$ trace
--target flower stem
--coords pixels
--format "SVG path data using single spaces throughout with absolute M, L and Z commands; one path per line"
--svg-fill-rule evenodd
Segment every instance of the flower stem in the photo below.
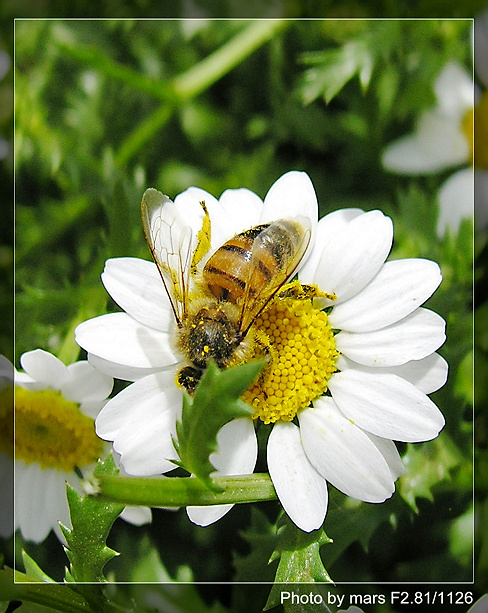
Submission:
M 192 98 L 202 92 L 229 72 L 262 45 L 269 40 L 278 32 L 284 29 L 288 25 L 288 20 L 276 20 L 271 19 L 253 21 L 232 39 L 206 58 L 173 80 L 173 89 L 181 101 Z
M 138 125 L 128 136 L 122 144 L 115 157 L 117 167 L 124 167 L 127 163 L 167 122 L 178 107 L 203 92 L 224 76 L 266 42 L 275 34 L 287 26 L 289 20 L 258 20 L 252 22 L 231 40 L 198 63 L 168 83 L 161 83 L 160 88 L 153 83 L 152 93 L 163 100 L 163 104 Z M 144 91 L 151 91 L 146 87 Z M 118 71 L 113 74 L 118 75 Z
M 199 479 L 188 477 L 179 477 L 141 478 L 104 475 L 99 477 L 99 494 L 112 500 L 131 505 L 139 505 L 153 507 L 205 506 L 218 504 L 245 503 L 270 500 L 278 498 L 268 473 L 259 473 L 251 475 L 225 476 L 215 477 L 212 484 L 221 489 L 220 493 L 208 489 Z

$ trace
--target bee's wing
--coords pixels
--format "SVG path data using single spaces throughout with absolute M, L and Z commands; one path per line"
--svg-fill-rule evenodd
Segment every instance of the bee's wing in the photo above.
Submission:
M 147 242 L 153 258 L 161 276 L 179 327 L 187 315 L 188 298 L 190 289 L 190 277 L 193 243 L 193 233 L 190 226 L 182 224 L 177 218 L 174 203 L 166 196 L 154 188 L 149 188 L 144 193 L 141 204 L 141 211 L 143 226 Z
M 310 220 L 306 217 L 299 216 L 293 219 L 285 220 L 278 220 L 271 223 L 255 238 L 252 248 L 249 275 L 246 281 L 245 291 L 240 303 L 240 330 L 244 336 L 254 321 L 279 290 L 294 274 L 308 247 L 312 233 Z

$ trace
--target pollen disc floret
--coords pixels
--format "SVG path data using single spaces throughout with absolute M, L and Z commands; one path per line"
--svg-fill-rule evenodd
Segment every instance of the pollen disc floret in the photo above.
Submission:
M 309 406 L 310 402 L 326 392 L 329 378 L 336 369 L 335 363 L 338 353 L 335 347 L 334 337 L 326 313 L 315 308 L 310 298 L 291 298 L 278 298 L 257 320 L 255 324 L 259 334 L 264 334 L 269 342 L 268 354 L 270 361 L 263 374 L 245 394 L 244 398 L 255 410 L 254 418 L 259 418 L 265 423 L 271 423 L 279 420 L 288 421 L 293 420 L 298 410 Z
M 56 468 L 60 470 L 67 471 L 95 462 L 100 455 L 103 442 L 95 435 L 94 420 L 80 412 L 78 403 L 66 400 L 58 390 L 33 391 L 17 387 L 15 393 L 15 459 L 23 459 L 26 463 L 37 462 L 43 468 Z

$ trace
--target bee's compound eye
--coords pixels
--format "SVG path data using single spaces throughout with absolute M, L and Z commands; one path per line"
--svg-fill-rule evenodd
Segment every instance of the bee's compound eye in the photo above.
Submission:
M 203 371 L 192 366 L 187 366 L 180 370 L 177 376 L 177 383 L 179 387 L 185 388 L 190 395 L 193 395 L 201 377 L 203 373 Z

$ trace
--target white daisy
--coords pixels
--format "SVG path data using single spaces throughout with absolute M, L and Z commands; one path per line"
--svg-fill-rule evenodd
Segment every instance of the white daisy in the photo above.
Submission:
M 301 530 L 309 531 L 321 527 L 327 510 L 327 481 L 350 496 L 368 502 L 382 502 L 393 494 L 395 480 L 404 469 L 393 440 L 413 442 L 434 439 L 445 424 L 441 413 L 427 395 L 445 384 L 448 364 L 435 352 L 445 340 L 443 319 L 431 311 L 421 307 L 442 281 L 438 264 L 420 259 L 385 261 L 392 246 L 393 223 L 379 211 L 340 210 L 317 221 L 317 200 L 311 181 L 305 173 L 293 171 L 282 176 L 269 190 L 264 202 L 248 190 L 226 190 L 218 201 L 203 190 L 191 188 L 176 197 L 172 215 L 178 210 L 183 238 L 188 236 L 183 219 L 198 229 L 202 218 L 200 202 L 205 200 L 216 236 L 211 252 L 233 235 L 258 224 L 283 217 L 308 216 L 312 227 L 312 242 L 298 275 L 303 284 L 316 284 L 321 291 L 337 298 L 309 298 L 292 293 L 273 302 L 253 325 L 268 338 L 272 349 L 266 376 L 254 384 L 243 397 L 255 410 L 254 418 L 272 427 L 267 446 L 268 469 L 278 496 L 286 512 Z M 76 330 L 76 341 L 88 351 L 90 363 L 116 377 L 134 382 L 107 403 L 95 421 L 98 435 L 112 442 L 127 473 L 135 475 L 153 475 L 173 470 L 176 457 L 172 439 L 176 434 L 175 422 L 181 415 L 182 393 L 175 382 L 177 371 L 188 362 L 173 347 L 174 317 L 155 264 L 132 258 L 109 259 L 101 278 L 108 292 L 125 312 L 108 314 L 82 323 Z M 253 472 L 258 454 L 254 419 L 240 418 L 226 424 L 218 434 L 219 451 L 210 457 L 219 474 L 244 474 Z M 220 518 L 231 506 L 188 508 L 189 517 L 204 526 Z
M 14 523 L 10 522 L 4 527 L 7 533 L 19 529 L 24 539 L 39 542 L 43 541 L 53 529 L 62 541 L 59 521 L 68 526 L 70 522 L 66 493 L 66 481 L 79 490 L 83 476 L 87 476 L 102 453 L 105 444 L 95 433 L 94 418 L 105 403 L 113 387 L 113 378 L 94 369 L 87 361 L 80 361 L 67 366 L 52 354 L 39 349 L 22 354 L 20 361 L 24 372 L 12 372 L 15 384 L 14 396 L 15 414 L 15 451 L 13 431 L 14 426 L 13 407 L 6 396 L 1 408 L 1 427 L 4 435 L 1 439 L 6 446 L 3 450 L 2 477 L 6 481 L 11 478 L 13 457 L 15 478 L 14 482 L 15 500 Z M 135 523 L 147 522 L 148 509 L 141 509 Z
M 437 225 L 438 236 L 443 236 L 448 227 L 456 232 L 463 218 L 472 218 L 476 201 L 476 226 L 483 229 L 488 223 L 488 156 L 487 149 L 488 103 L 487 82 L 488 66 L 486 50 L 488 38 L 488 11 L 475 19 L 474 46 L 477 75 L 484 86 L 484 91 L 474 84 L 472 76 L 456 62 L 450 62 L 444 66 L 433 85 L 438 105 L 420 114 L 414 133 L 402 137 L 387 146 L 383 153 L 382 162 L 386 169 L 397 173 L 410 175 L 435 173 L 453 168 L 460 167 L 443 183 L 438 194 L 439 214 Z M 475 152 L 473 169 L 473 114 L 474 118 L 474 141 Z

